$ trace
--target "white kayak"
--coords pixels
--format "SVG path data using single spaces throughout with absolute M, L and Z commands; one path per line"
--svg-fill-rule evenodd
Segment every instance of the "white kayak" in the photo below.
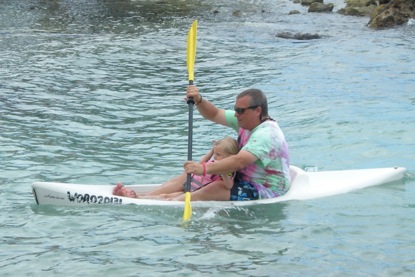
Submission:
M 292 181 L 290 190 L 284 195 L 276 198 L 246 201 L 196 201 L 192 202 L 192 207 L 222 207 L 245 206 L 263 204 L 269 204 L 291 200 L 303 200 L 323 197 L 345 193 L 355 190 L 391 182 L 399 180 L 403 178 L 405 172 L 405 168 L 399 167 L 367 169 L 312 172 L 307 172 L 295 166 L 290 166 Z M 179 201 L 170 201 L 155 199 L 143 199 L 123 197 L 113 195 L 112 192 L 114 185 L 94 185 L 46 182 L 36 182 L 32 184 L 32 192 L 38 205 L 73 206 L 81 206 L 101 204 L 110 205 L 125 205 L 127 204 L 161 206 L 178 206 L 183 207 L 183 202 Z M 126 187 L 138 192 L 143 192 L 148 191 L 158 186 L 158 184 L 127 185 Z

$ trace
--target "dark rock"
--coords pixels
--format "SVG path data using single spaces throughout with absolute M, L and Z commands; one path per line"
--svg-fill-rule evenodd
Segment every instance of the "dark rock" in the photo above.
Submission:
M 301 0 L 301 5 L 305 6 L 309 6 L 313 3 L 315 2 L 322 3 L 323 3 L 323 0 Z
M 382 4 L 376 7 L 373 11 L 370 17 L 368 24 L 369 27 L 375 29 L 380 29 L 389 28 L 407 23 L 410 18 L 415 18 L 415 0 L 393 0 L 385 4 Z
M 278 37 L 286 39 L 303 40 L 304 40 L 318 39 L 322 37 L 318 34 L 300 33 L 294 33 L 286 32 L 282 32 L 275 35 Z
M 236 10 L 231 14 L 236 17 L 240 17 L 242 14 L 240 10 Z
M 377 5 L 377 4 L 376 0 L 346 0 L 346 7 L 339 10 L 338 13 L 345 15 L 360 16 L 369 16 Z M 389 0 L 381 0 L 384 1 L 391 1 Z
M 296 14 L 300 14 L 300 11 L 296 10 L 291 10 L 289 13 L 289 15 Z
M 333 8 L 334 8 L 334 4 L 331 3 L 327 4 L 317 2 L 313 2 L 309 7 L 308 12 L 332 12 Z

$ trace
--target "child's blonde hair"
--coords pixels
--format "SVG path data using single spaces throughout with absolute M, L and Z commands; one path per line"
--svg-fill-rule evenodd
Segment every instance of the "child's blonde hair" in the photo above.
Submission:
M 232 155 L 236 155 L 239 151 L 239 146 L 237 140 L 233 138 L 229 137 L 226 137 L 214 142 L 214 146 L 221 147 L 224 152 L 228 155 L 230 156 Z

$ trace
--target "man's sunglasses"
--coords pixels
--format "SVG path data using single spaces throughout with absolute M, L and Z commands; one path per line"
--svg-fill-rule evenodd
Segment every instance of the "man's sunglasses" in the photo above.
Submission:
M 250 107 L 243 108 L 239 108 L 235 107 L 234 110 L 237 114 L 242 115 L 247 109 L 251 109 L 253 110 L 257 108 L 259 106 L 248 106 Z

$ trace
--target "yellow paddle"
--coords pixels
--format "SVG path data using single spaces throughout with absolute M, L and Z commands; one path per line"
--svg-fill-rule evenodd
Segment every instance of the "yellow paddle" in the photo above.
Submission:
M 197 24 L 197 20 L 194 20 L 188 33 L 187 40 L 187 60 L 186 58 L 187 65 L 189 85 L 193 85 L 194 77 L 194 67 L 196 51 Z M 185 188 L 185 201 L 184 206 L 183 221 L 187 221 L 191 219 L 190 218 L 192 213 L 191 204 L 191 195 L 190 191 L 191 183 L 191 174 L 187 174 L 187 178 Z M 187 102 L 189 110 L 188 135 L 188 161 L 192 160 L 192 142 L 193 116 L 193 110 L 194 100 L 190 97 Z

